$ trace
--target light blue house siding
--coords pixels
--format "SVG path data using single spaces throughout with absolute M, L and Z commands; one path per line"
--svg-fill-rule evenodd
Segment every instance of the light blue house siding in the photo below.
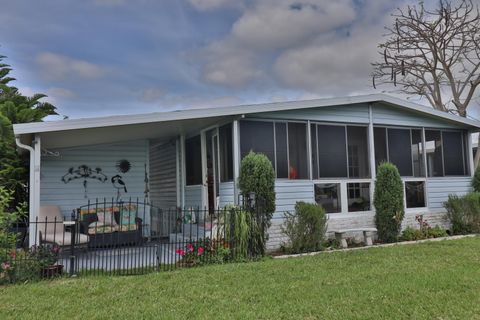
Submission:
M 148 171 L 148 141 L 142 140 L 140 141 L 126 142 L 115 144 L 79 147 L 64 149 L 57 149 L 58 156 L 46 155 L 42 157 L 41 176 L 40 175 L 41 186 L 40 201 L 42 205 L 58 205 L 65 216 L 70 216 L 74 209 L 87 204 L 89 200 L 93 202 L 97 199 L 110 201 L 117 198 L 117 190 L 110 181 L 112 177 L 119 174 L 126 185 L 128 191 L 121 190 L 121 199 L 127 202 L 130 198 L 135 199 L 139 198 L 143 200 L 145 187 L 145 164 Z M 62 182 L 62 178 L 68 171 L 70 167 L 76 169 L 81 165 L 85 165 L 93 169 L 100 168 L 107 178 L 106 182 L 101 182 L 95 179 L 87 179 L 86 192 L 83 184 L 85 179 L 75 179 L 67 183 Z M 126 173 L 120 173 L 116 167 L 117 160 L 128 160 L 132 168 Z
M 461 126 L 417 112 L 393 107 L 376 103 L 372 105 L 371 115 L 367 104 L 348 105 L 287 111 L 272 112 L 247 115 L 247 118 L 278 120 L 296 120 L 316 122 L 328 122 L 369 124 L 371 118 L 373 126 L 397 126 L 444 129 L 463 129 Z M 461 195 L 467 193 L 470 189 L 471 177 L 431 177 L 423 178 L 426 182 L 425 186 L 426 208 L 407 209 L 403 225 L 417 226 L 415 217 L 420 214 L 432 225 L 439 225 L 448 226 L 443 205 L 449 194 L 456 194 Z M 269 232 L 269 249 L 275 249 L 285 240 L 280 228 L 283 222 L 283 212 L 292 211 L 297 201 L 315 202 L 314 195 L 314 185 L 321 181 L 303 180 L 290 180 L 278 179 L 276 183 L 276 209 Z M 341 228 L 374 227 L 374 211 L 358 213 L 338 213 L 329 215 L 328 226 L 329 231 Z M 336 179 L 347 183 L 349 179 Z M 372 187 L 374 179 L 369 179 Z

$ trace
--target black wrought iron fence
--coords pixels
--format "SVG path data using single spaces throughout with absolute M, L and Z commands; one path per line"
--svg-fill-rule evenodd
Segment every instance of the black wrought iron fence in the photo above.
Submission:
M 135 274 L 217 263 L 222 263 L 252 259 L 263 255 L 265 226 L 259 212 L 232 207 L 216 210 L 196 208 L 181 208 L 161 209 L 151 204 L 137 200 L 124 202 L 103 199 L 90 202 L 65 216 L 56 206 L 42 207 L 38 217 L 33 221 L 12 226 L 11 233 L 14 237 L 15 245 L 11 248 L 6 247 L 0 255 L 0 282 L 26 281 L 44 277 L 52 277 L 63 273 L 69 275 L 98 274 Z

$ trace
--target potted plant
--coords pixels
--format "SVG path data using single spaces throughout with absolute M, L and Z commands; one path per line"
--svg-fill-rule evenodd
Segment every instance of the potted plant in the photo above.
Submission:
M 61 275 L 63 270 L 63 265 L 57 264 L 60 248 L 55 245 L 51 246 L 43 245 L 35 246 L 31 249 L 29 258 L 35 260 L 38 264 L 42 277 L 46 278 L 50 278 Z

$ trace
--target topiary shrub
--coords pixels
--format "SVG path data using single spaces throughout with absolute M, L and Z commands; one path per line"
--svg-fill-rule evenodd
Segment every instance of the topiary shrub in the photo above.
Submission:
M 318 251 L 323 248 L 325 234 L 327 226 L 327 217 L 324 208 L 317 204 L 301 202 L 297 202 L 295 206 L 295 213 L 286 212 L 284 215 L 284 223 L 281 229 L 288 239 L 288 243 L 284 244 L 284 247 L 287 252 L 296 253 L 300 253 Z
M 475 171 L 474 175 L 472 179 L 472 187 L 475 192 L 480 192 L 480 166 L 478 166 Z
M 448 201 L 443 204 L 447 211 L 447 217 L 451 224 L 451 230 L 452 234 L 457 234 L 480 233 L 480 192 L 471 192 L 464 196 L 450 195 Z
M 242 159 L 238 184 L 242 195 L 248 202 L 251 194 L 255 195 L 256 202 L 258 206 L 256 212 L 261 217 L 258 217 L 262 226 L 262 232 L 260 233 L 263 239 L 258 239 L 258 243 L 266 244 L 267 236 L 267 230 L 270 225 L 271 218 L 275 210 L 275 173 L 272 165 L 270 161 L 265 155 L 251 152 Z
M 377 169 L 377 174 L 375 184 L 374 199 L 373 201 L 376 213 L 375 218 L 376 227 L 378 231 L 378 239 L 383 242 L 394 242 L 398 240 L 398 237 L 401 230 L 401 223 L 404 217 L 404 201 L 403 203 L 404 193 L 403 184 L 400 175 L 396 166 L 390 163 L 386 162 L 379 165 Z

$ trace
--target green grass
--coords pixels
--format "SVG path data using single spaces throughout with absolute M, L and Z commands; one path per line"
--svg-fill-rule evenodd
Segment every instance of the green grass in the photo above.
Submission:
M 128 277 L 86 277 L 75 279 L 62 279 L 23 285 L 0 287 L 0 319 L 61 319 L 65 318 L 92 319 L 141 319 L 175 318 L 213 319 L 222 318 L 233 319 L 442 319 L 480 319 L 480 237 L 466 239 L 336 253 L 282 260 L 269 259 L 261 262 L 214 266 Z

